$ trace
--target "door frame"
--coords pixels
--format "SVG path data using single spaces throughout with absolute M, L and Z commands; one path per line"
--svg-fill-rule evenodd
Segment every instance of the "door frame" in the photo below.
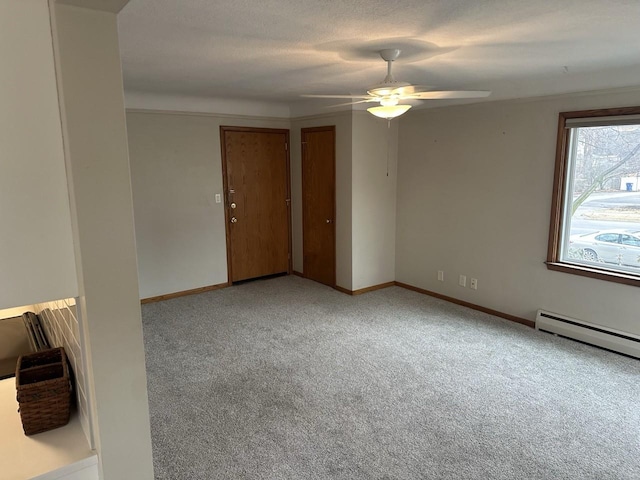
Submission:
M 223 204 L 225 216 L 226 253 L 227 257 L 227 284 L 232 285 L 231 245 L 230 230 L 230 223 L 229 190 L 227 172 L 226 141 L 225 136 L 226 132 L 272 133 L 285 134 L 286 168 L 287 213 L 288 239 L 288 274 L 292 274 L 292 227 L 291 204 L 291 183 L 290 160 L 290 129 L 263 128 L 221 125 L 219 126 L 220 135 L 221 159 L 223 183 Z
M 332 287 L 336 288 L 337 266 L 337 243 L 336 226 L 337 222 L 336 213 L 336 196 L 337 192 L 336 181 L 336 169 L 337 165 L 336 148 L 336 125 L 321 126 L 305 128 L 301 128 L 301 132 L 300 136 L 301 142 L 301 165 L 302 203 L 301 207 L 302 213 L 302 257 L 303 261 L 302 276 L 305 278 L 309 278 L 306 273 L 304 266 L 304 235 L 305 229 L 304 186 L 305 168 L 304 170 L 305 150 L 305 134 L 308 133 L 329 131 L 333 132 L 333 176 L 332 180 L 333 186 L 333 221 L 332 225 L 334 242 L 333 249 L 333 260 L 334 262 Z

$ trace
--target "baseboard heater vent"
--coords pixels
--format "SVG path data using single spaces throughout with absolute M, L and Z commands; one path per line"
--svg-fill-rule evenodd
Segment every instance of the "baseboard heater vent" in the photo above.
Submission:
M 568 317 L 553 313 L 539 310 L 536 317 L 535 328 L 539 330 L 560 335 L 637 358 L 640 358 L 640 337 L 632 334 L 607 328 L 580 320 L 573 319 Z

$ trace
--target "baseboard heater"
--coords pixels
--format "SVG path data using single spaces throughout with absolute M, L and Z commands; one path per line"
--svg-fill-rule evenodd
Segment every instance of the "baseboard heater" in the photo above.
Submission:
M 637 358 L 640 358 L 640 337 L 629 333 L 607 328 L 584 321 L 571 318 L 542 310 L 538 310 L 535 325 L 535 329 L 551 333 L 556 334 L 610 350 Z

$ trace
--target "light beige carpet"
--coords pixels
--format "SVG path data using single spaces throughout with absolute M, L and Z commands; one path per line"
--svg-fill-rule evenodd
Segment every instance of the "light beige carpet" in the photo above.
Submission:
M 155 472 L 158 479 L 388 479 L 640 479 L 640 362 L 396 287 L 352 297 L 299 277 L 283 277 L 143 306 Z

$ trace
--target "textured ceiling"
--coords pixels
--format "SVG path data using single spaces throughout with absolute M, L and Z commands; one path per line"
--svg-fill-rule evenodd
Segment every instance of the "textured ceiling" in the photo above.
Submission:
M 131 0 L 118 16 L 126 91 L 292 102 L 300 101 L 300 94 L 359 94 L 384 78 L 386 66 L 375 52 L 382 48 L 401 48 L 404 52 L 394 66 L 395 79 L 445 89 L 492 89 L 492 98 L 513 98 L 640 85 L 640 0 L 352 0 L 346 1 L 312 0 Z

